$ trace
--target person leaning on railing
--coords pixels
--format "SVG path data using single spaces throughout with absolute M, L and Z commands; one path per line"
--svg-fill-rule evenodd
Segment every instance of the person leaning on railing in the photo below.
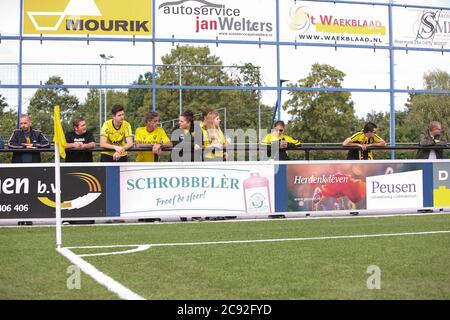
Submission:
M 219 113 L 215 110 L 209 112 L 205 118 L 203 136 L 204 156 L 203 161 L 223 161 L 227 160 L 228 156 L 226 149 L 228 142 L 225 137 L 220 127 L 220 123 L 221 121 Z
M 170 161 L 173 162 L 185 162 L 202 161 L 202 143 L 203 145 L 202 131 L 201 127 L 194 121 L 194 114 L 191 110 L 187 109 L 179 117 L 178 125 L 173 128 L 171 135 L 171 139 L 173 146 Z
M 92 132 L 87 129 L 87 125 L 85 119 L 82 117 L 77 117 L 72 120 L 73 131 L 67 132 L 65 133 L 66 143 L 67 141 L 66 150 L 66 155 L 65 162 L 93 162 L 93 156 L 92 151 L 78 152 L 73 152 L 75 150 L 79 151 L 84 150 L 94 149 L 96 145 L 95 139 Z
M 285 123 L 281 120 L 274 123 L 272 132 L 267 134 L 261 143 L 264 145 L 269 146 L 267 153 L 269 158 L 270 157 L 276 160 L 290 160 L 286 150 L 290 148 L 297 147 L 301 145 L 301 141 L 293 138 L 285 134 Z M 272 154 L 272 150 L 278 150 L 278 157 L 276 154 Z
M 111 108 L 112 119 L 105 121 L 101 129 L 100 138 L 100 147 L 102 148 L 112 150 L 102 152 L 100 160 L 102 162 L 128 162 L 127 150 L 133 147 L 133 138 L 131 126 L 125 119 L 125 113 L 123 105 L 116 104 Z
M 163 128 L 159 127 L 160 121 L 160 115 L 156 112 L 148 112 L 144 118 L 145 127 L 138 127 L 135 132 L 135 146 L 139 148 L 145 147 L 151 145 L 152 147 L 151 151 L 138 151 L 136 161 L 139 162 L 155 162 L 155 155 L 159 155 L 163 148 L 168 148 L 172 147 L 172 143 Z
M 8 142 L 8 149 L 27 149 L 29 150 L 34 149 L 47 148 L 51 145 L 48 140 L 42 132 L 33 128 L 30 116 L 25 114 L 21 115 L 19 120 L 20 128 L 14 130 Z M 40 152 L 13 152 L 12 163 L 40 163 L 41 159 Z
M 445 138 L 441 135 L 442 128 L 440 122 L 436 121 L 431 121 L 428 127 L 424 131 L 424 132 L 420 134 L 419 142 L 419 146 L 446 146 L 447 142 Z M 416 159 L 443 159 L 443 149 L 418 149 L 416 155 Z
M 378 147 L 382 147 L 386 145 L 386 143 L 381 137 L 377 135 L 378 129 L 377 125 L 371 122 L 367 122 L 362 130 L 345 139 L 345 140 L 341 145 L 349 147 L 353 146 L 361 148 L 360 150 L 356 149 L 349 150 L 347 157 L 347 160 L 373 160 L 373 151 L 366 149 L 373 146 Z

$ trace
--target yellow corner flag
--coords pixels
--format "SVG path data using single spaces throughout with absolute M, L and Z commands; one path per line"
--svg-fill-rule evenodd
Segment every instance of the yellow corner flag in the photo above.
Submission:
M 65 160 L 66 154 L 65 150 L 67 143 L 65 137 L 65 135 L 61 124 L 60 115 L 60 108 L 57 104 L 54 108 L 54 136 L 53 140 L 57 146 L 58 144 L 60 157 L 64 158 Z

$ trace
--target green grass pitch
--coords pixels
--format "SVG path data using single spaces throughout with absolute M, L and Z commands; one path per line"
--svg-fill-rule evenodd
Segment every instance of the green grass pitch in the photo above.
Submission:
M 134 253 L 83 258 L 99 270 L 146 299 L 204 300 L 227 299 L 271 299 L 275 300 L 326 299 L 450 299 L 450 233 L 311 240 L 297 241 L 231 243 L 201 245 L 161 246 Z M 163 223 L 158 224 L 75 226 L 63 227 L 63 247 L 180 243 L 299 238 L 406 233 L 437 231 L 450 231 L 450 214 L 431 214 L 387 217 L 361 217 L 318 219 L 284 219 L 245 221 Z M 55 250 L 55 227 L 22 227 L 18 228 L 0 228 L 0 299 L 119 299 L 85 273 L 81 273 L 80 289 L 71 289 L 67 287 L 69 261 Z M 379 289 L 368 289 L 367 283 L 372 274 L 368 270 L 369 266 L 377 266 L 380 272 Z M 79 248 L 71 250 L 77 254 L 117 251 L 124 248 L 93 249 Z

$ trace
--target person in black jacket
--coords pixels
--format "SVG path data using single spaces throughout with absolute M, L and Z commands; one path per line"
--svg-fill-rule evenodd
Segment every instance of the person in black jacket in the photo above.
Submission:
M 420 134 L 419 146 L 425 146 L 429 147 L 434 146 L 447 146 L 447 141 L 442 134 L 442 127 L 440 122 L 436 121 L 431 121 L 427 128 L 424 132 Z M 444 149 L 418 149 L 416 155 L 416 159 L 443 159 Z
M 173 144 L 173 148 L 171 154 L 171 162 L 183 162 L 202 161 L 202 131 L 199 125 L 194 122 L 194 113 L 190 110 L 186 110 L 180 115 L 178 125 L 173 130 L 171 136 L 171 140 Z
M 32 128 L 31 124 L 32 125 L 30 116 L 24 114 L 20 116 L 20 129 L 15 129 L 9 139 L 8 144 L 8 148 L 13 149 L 30 149 L 47 148 L 51 146 L 47 138 L 43 135 L 41 131 Z M 13 152 L 12 163 L 37 163 L 41 162 L 40 152 Z

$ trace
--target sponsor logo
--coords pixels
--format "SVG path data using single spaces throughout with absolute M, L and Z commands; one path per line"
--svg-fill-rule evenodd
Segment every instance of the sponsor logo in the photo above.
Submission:
M 255 20 L 254 16 L 245 15 L 240 8 L 232 7 L 219 3 L 213 3 L 212 1 L 194 0 L 182 0 L 180 1 L 170 1 L 161 3 L 158 7 L 158 11 L 165 16 L 170 16 L 177 18 L 178 16 L 186 18 L 186 30 L 198 34 L 207 33 L 209 34 L 214 33 L 218 35 L 265 36 L 272 36 L 272 32 L 274 27 L 272 21 L 267 21 Z
M 444 170 L 439 170 L 438 173 L 438 180 L 441 181 L 447 181 L 449 177 L 448 171 Z
M 346 11 L 340 10 L 328 10 L 303 6 L 300 4 L 294 4 L 289 8 L 285 22 L 289 28 L 289 30 L 298 34 L 298 38 L 302 41 L 306 40 L 342 42 L 373 42 L 382 43 L 382 37 L 386 37 L 386 25 L 380 19 L 360 15 L 356 16 L 351 15 Z
M 418 21 L 417 33 L 416 40 L 433 40 L 437 36 L 442 36 L 447 35 L 447 37 L 450 37 L 450 14 L 445 14 L 440 10 L 438 11 L 423 11 Z
M 317 14 L 312 13 L 311 9 L 298 5 L 293 5 L 290 9 L 288 23 L 291 30 L 304 33 L 310 30 L 320 33 L 358 34 L 363 35 L 386 35 L 386 26 L 383 25 L 381 21 L 372 19 L 364 19 L 352 17 L 345 15 L 337 15 L 325 12 Z
M 101 194 L 102 190 L 101 185 L 98 179 L 92 175 L 84 173 L 79 172 L 75 173 L 70 173 L 66 175 L 75 177 L 83 181 L 87 184 L 89 192 L 82 196 L 76 198 L 72 200 L 61 202 L 61 210 L 68 210 L 79 209 L 87 206 L 96 200 Z M 47 206 L 54 208 L 56 207 L 56 203 L 47 197 L 38 197 L 38 200 Z
M 434 185 L 433 189 L 434 206 L 446 206 L 446 207 L 450 206 L 450 164 L 440 164 L 434 163 Z
M 407 172 L 395 173 L 379 176 L 367 177 L 366 182 L 367 206 L 368 209 L 383 209 L 406 208 L 419 208 L 423 207 L 423 174 L 421 170 Z
M 311 25 L 311 16 L 309 12 L 308 8 L 300 6 L 292 6 L 289 11 L 289 18 L 288 22 L 289 26 L 292 31 L 297 31 L 301 33 L 308 31 Z
M 71 0 L 67 1 L 39 0 L 25 0 L 24 10 L 26 19 L 24 19 L 24 34 L 31 34 L 42 33 L 61 34 L 124 34 L 149 35 L 151 31 L 151 1 L 143 0 L 134 0 L 132 6 L 128 5 L 125 1 L 112 0 Z

